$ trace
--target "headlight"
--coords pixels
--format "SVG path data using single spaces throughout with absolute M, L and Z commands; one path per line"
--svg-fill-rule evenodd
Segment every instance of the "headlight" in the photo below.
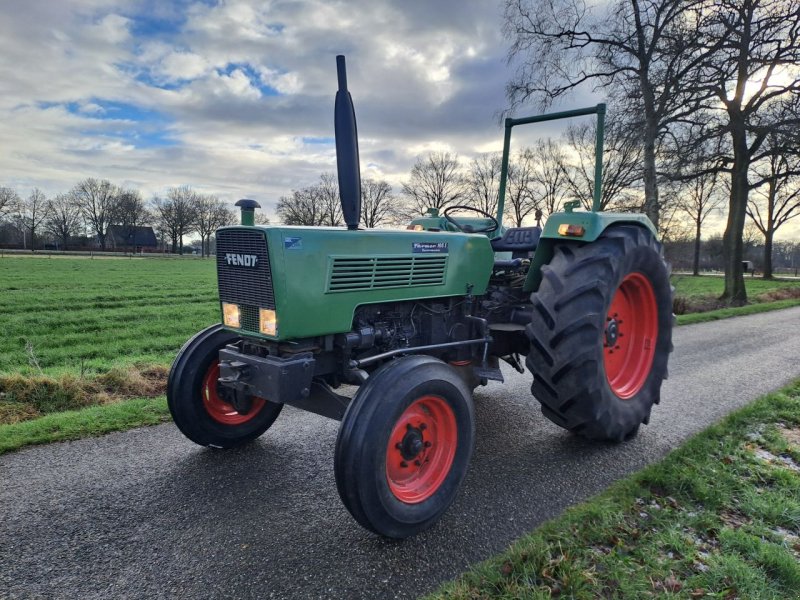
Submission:
M 275 310 L 260 308 L 259 311 L 259 328 L 261 333 L 266 335 L 275 336 L 277 335 L 277 319 Z
M 240 328 L 240 310 L 238 305 L 222 302 L 223 320 L 224 325 L 228 327 Z

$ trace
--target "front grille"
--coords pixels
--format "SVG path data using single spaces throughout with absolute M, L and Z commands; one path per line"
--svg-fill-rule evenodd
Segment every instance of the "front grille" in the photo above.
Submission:
M 236 229 L 225 229 L 217 232 L 217 269 L 220 301 L 240 305 L 242 330 L 259 332 L 258 313 L 259 307 L 275 309 L 273 285 L 265 233 L 256 230 Z M 252 255 L 256 257 L 255 266 L 246 266 L 246 262 L 251 262 Z
M 399 257 L 334 257 L 327 292 L 339 292 L 386 288 L 437 285 L 444 283 L 447 256 L 404 256 Z

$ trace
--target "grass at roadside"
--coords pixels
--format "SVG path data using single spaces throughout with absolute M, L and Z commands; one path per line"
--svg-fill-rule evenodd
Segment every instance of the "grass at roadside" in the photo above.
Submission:
M 765 302 L 736 307 L 725 308 L 701 312 L 677 315 L 676 317 L 678 325 L 686 325 L 723 319 L 734 317 L 760 313 L 800 306 L 800 298 L 792 299 L 780 300 L 772 302 Z
M 741 307 L 727 307 L 718 299 L 724 288 L 724 278 L 715 276 L 672 275 L 671 281 L 675 289 L 673 304 L 673 311 L 678 317 L 678 324 L 694 323 L 768 311 L 800 305 L 800 280 L 766 280 L 746 277 L 745 282 L 749 304 Z
M 616 484 L 602 494 L 574 508 L 514 543 L 506 552 L 479 565 L 430 597 L 435 599 L 546 598 L 749 598 L 796 598 L 800 587 L 800 381 L 782 391 L 765 397 L 690 440 L 656 464 Z
M 690 298 L 713 297 L 721 295 L 724 288 L 724 278 L 720 276 L 694 276 L 693 275 L 672 275 L 672 282 L 675 287 L 675 295 Z M 749 296 L 756 297 L 772 291 L 789 288 L 800 288 L 800 280 L 780 279 L 767 280 L 745 276 L 745 283 Z
M 168 421 L 170 419 L 165 397 L 134 399 L 112 404 L 90 407 L 75 411 L 65 411 L 44 416 L 36 419 L 0 426 L 0 454 L 19 449 L 25 446 L 84 438 Z

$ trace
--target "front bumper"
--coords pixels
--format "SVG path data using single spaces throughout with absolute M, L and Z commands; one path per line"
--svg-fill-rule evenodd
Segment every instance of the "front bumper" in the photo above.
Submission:
M 308 352 L 285 358 L 271 356 L 263 357 L 241 353 L 236 345 L 229 345 L 219 351 L 219 361 L 220 371 L 219 384 L 224 392 L 223 396 L 232 397 L 234 406 L 249 406 L 248 397 L 259 397 L 272 402 L 287 404 L 335 419 L 341 420 L 349 399 L 336 394 L 324 383 L 314 380 L 315 360 L 312 353 Z

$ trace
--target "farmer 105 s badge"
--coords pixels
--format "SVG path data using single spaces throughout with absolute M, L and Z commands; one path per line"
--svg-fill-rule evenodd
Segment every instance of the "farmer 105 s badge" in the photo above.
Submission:
M 432 253 L 448 253 L 448 242 L 412 242 L 412 253 L 421 253 L 425 254 Z

